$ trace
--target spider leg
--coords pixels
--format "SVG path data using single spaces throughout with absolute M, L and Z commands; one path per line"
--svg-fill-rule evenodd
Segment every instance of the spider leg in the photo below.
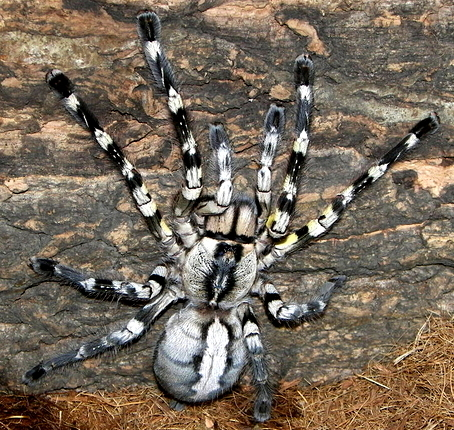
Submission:
M 312 91 L 312 87 L 314 71 L 313 63 L 308 55 L 301 55 L 295 61 L 294 73 L 297 90 L 296 123 L 295 130 L 296 138 L 294 141 L 281 193 L 278 199 L 276 211 L 268 219 L 266 223 L 269 235 L 274 238 L 279 238 L 286 234 L 289 222 L 294 211 L 298 187 L 299 174 L 304 164 L 309 142 L 309 130 L 310 114 L 313 98 Z
M 163 244 L 170 253 L 175 253 L 179 251 L 179 248 L 175 241 L 174 235 L 163 219 L 156 205 L 144 183 L 141 175 L 134 166 L 125 156 L 120 147 L 113 141 L 112 137 L 103 130 L 98 120 L 90 110 L 82 99 L 73 92 L 73 86 L 68 77 L 58 70 L 54 69 L 47 74 L 47 82 L 61 97 L 64 105 L 69 112 L 85 127 L 90 131 L 94 139 L 106 152 L 112 161 L 117 164 L 127 183 L 135 200 L 137 206 L 144 217 L 151 232 L 155 238 Z
M 144 306 L 124 327 L 96 340 L 89 342 L 74 350 L 40 363 L 25 373 L 23 379 L 24 383 L 29 384 L 43 377 L 53 370 L 82 361 L 100 355 L 107 351 L 118 349 L 134 342 L 140 338 L 169 306 L 182 298 L 180 292 L 167 289 L 151 303 Z
M 102 298 L 116 298 L 132 302 L 148 302 L 160 293 L 165 286 L 168 273 L 166 266 L 162 265 L 158 265 L 151 274 L 147 282 L 143 284 L 126 281 L 120 281 L 89 277 L 83 273 L 72 268 L 61 264 L 57 261 L 49 259 L 32 257 L 31 262 L 31 266 L 34 271 L 41 274 L 55 277 L 71 285 L 84 294 L 90 296 L 98 296 Z
M 266 268 L 289 253 L 326 233 L 339 219 L 348 204 L 356 198 L 362 190 L 368 187 L 383 175 L 393 163 L 400 159 L 407 152 L 418 144 L 421 138 L 437 129 L 439 125 L 439 119 L 436 113 L 431 113 L 428 117 L 418 122 L 400 142 L 383 156 L 375 165 L 370 168 L 332 200 L 319 217 L 310 221 L 302 227 L 288 234 L 263 251 L 261 259 L 261 268 Z
M 189 224 L 189 216 L 193 210 L 195 204 L 201 193 L 203 186 L 202 180 L 201 159 L 197 144 L 189 127 L 186 110 L 170 63 L 163 49 L 160 41 L 161 25 L 158 16 L 151 12 L 143 12 L 137 16 L 139 34 L 147 62 L 153 75 L 156 86 L 165 92 L 167 96 L 169 109 L 181 147 L 184 170 L 184 181 L 181 192 L 176 201 L 174 210 L 176 216 L 180 218 L 178 222 L 183 224 Z M 184 230 L 190 227 L 187 225 L 183 225 Z
M 269 381 L 269 374 L 267 366 L 264 347 L 262 343 L 260 330 L 256 318 L 248 304 L 242 320 L 244 342 L 249 355 L 249 360 L 253 376 L 253 380 L 256 390 L 256 396 L 254 404 L 254 417 L 256 421 L 263 422 L 269 419 L 271 415 L 272 395 L 272 390 Z
M 216 202 L 218 206 L 224 210 L 230 205 L 233 191 L 232 178 L 232 164 L 231 155 L 232 151 L 228 139 L 227 135 L 222 125 L 211 125 L 210 130 L 209 138 L 214 154 L 216 168 L 218 172 L 218 186 L 216 194 Z
M 330 279 L 319 288 L 312 299 L 305 303 L 285 303 L 273 284 L 269 282 L 261 282 L 257 294 L 263 302 L 269 316 L 275 323 L 281 324 L 298 325 L 305 321 L 315 318 L 323 313 L 334 291 L 342 287 L 346 279 L 346 276 L 337 276 Z
M 260 210 L 258 228 L 260 229 L 270 214 L 271 196 L 272 174 L 271 168 L 273 163 L 277 147 L 280 142 L 285 123 L 284 109 L 273 104 L 269 109 L 264 122 L 264 137 L 261 143 L 261 153 L 260 168 L 257 172 L 256 198 Z
M 200 223 L 204 224 L 204 216 L 206 216 L 224 213 L 231 203 L 233 194 L 232 173 L 232 150 L 226 133 L 222 125 L 210 125 L 209 139 L 213 151 L 214 165 L 218 179 L 218 183 L 215 196 L 205 196 L 198 201 L 195 214 L 197 217 L 201 217 Z M 204 233 L 203 226 L 201 232 Z

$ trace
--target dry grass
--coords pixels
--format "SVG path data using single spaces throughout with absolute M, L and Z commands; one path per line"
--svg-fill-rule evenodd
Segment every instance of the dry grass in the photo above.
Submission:
M 113 393 L 102 392 L 88 393 L 64 392 L 41 397 L 29 396 L 5 396 L 1 398 L 3 409 L 0 413 L 0 429 L 15 430 L 19 429 L 50 430 L 134 430 L 157 429 L 193 430 L 218 429 L 227 430 L 250 429 L 352 429 L 395 430 L 412 429 L 423 430 L 454 429 L 454 396 L 453 377 L 454 355 L 454 321 L 432 316 L 426 321 L 413 344 L 397 351 L 381 363 L 371 363 L 366 372 L 338 383 L 324 386 L 301 388 L 296 381 L 282 383 L 277 394 L 273 416 L 269 422 L 260 425 L 250 421 L 252 389 L 245 388 L 210 404 L 188 408 L 182 412 L 175 412 L 168 407 L 166 399 L 154 389 L 121 390 Z

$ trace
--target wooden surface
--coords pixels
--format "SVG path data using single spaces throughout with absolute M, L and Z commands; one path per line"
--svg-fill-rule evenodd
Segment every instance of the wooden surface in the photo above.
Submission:
M 453 159 L 454 48 L 453 6 L 419 0 L 379 2 L 365 1 L 175 1 L 159 2 L 81 0 L 21 2 L 4 0 L 0 6 L 0 334 L 4 344 L 0 353 L 0 387 L 21 391 L 20 376 L 34 364 L 112 330 L 134 315 L 137 309 L 114 303 L 90 300 L 70 288 L 35 275 L 27 266 L 30 256 L 49 256 L 87 272 L 115 279 L 144 280 L 161 257 L 118 172 L 84 130 L 66 114 L 44 80 L 46 70 L 56 67 L 66 72 L 106 127 L 140 169 L 164 214 L 170 214 L 171 201 L 181 180 L 179 151 L 163 98 L 153 91 L 136 36 L 135 14 L 143 8 L 153 9 L 162 17 L 164 44 L 180 79 L 196 135 L 208 166 L 207 125 L 212 122 L 224 123 L 235 149 L 237 173 L 235 184 L 238 191 L 253 191 L 264 115 L 271 102 L 285 106 L 287 114 L 286 144 L 291 140 L 293 124 L 293 59 L 308 50 L 316 63 L 316 96 L 309 163 L 304 173 L 294 226 L 302 225 L 431 110 L 439 112 L 443 127 L 356 201 L 331 233 L 272 269 L 271 278 L 287 299 L 302 300 L 334 273 L 348 275 L 346 287 L 335 296 L 324 317 L 295 330 L 273 328 L 259 309 L 274 377 L 314 382 L 343 378 L 403 339 L 412 339 L 429 312 L 454 312 L 453 255 L 454 172 Z M 152 347 L 164 318 L 146 338 L 116 355 L 94 360 L 51 376 L 33 390 L 48 390 L 62 387 L 90 389 L 154 383 L 151 369 Z M 276 189 L 287 162 L 285 147 L 277 157 Z

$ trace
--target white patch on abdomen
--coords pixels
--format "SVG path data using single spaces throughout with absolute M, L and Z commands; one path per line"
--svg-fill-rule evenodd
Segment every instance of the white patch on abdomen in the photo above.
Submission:
M 228 354 L 227 347 L 229 343 L 229 334 L 227 328 L 218 320 L 220 319 L 216 317 L 214 321 L 207 330 L 206 344 L 200 366 L 199 373 L 201 377 L 199 381 L 191 387 L 195 391 L 200 394 L 204 392 L 211 392 L 222 388 L 220 385 L 220 380 L 222 376 L 226 371 L 227 355 Z

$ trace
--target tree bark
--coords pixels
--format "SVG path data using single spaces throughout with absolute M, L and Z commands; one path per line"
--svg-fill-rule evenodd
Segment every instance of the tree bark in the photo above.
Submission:
M 281 263 L 269 275 L 287 300 L 305 300 L 332 274 L 348 275 L 346 286 L 336 294 L 323 317 L 296 329 L 274 328 L 258 309 L 275 377 L 320 382 L 343 377 L 362 368 L 372 358 L 380 357 L 394 343 L 412 338 L 429 312 L 454 312 L 453 271 L 454 168 L 452 139 L 453 123 L 454 8 L 449 2 L 367 1 L 177 1 L 153 2 L 162 20 L 163 41 L 181 84 L 195 133 L 208 169 L 210 157 L 207 141 L 207 124 L 222 121 L 230 135 L 236 158 L 236 190 L 253 194 L 264 116 L 271 102 L 286 107 L 288 122 L 284 147 L 276 159 L 274 189 L 279 189 L 286 166 L 293 125 L 293 60 L 303 52 L 311 52 L 316 66 L 315 99 L 310 157 L 302 182 L 293 227 L 302 226 L 431 110 L 439 112 L 441 128 L 361 196 L 329 234 Z M 35 364 L 119 327 L 138 310 L 121 304 L 88 299 L 69 287 L 36 275 L 27 266 L 31 256 L 50 257 L 89 273 L 112 279 L 145 280 L 161 257 L 119 174 L 88 134 L 66 113 L 45 83 L 45 71 L 58 67 L 71 77 L 77 89 L 146 178 L 147 185 L 166 217 L 170 218 L 172 199 L 180 186 L 180 153 L 163 97 L 153 88 L 136 35 L 135 14 L 148 3 L 137 1 L 56 0 L 45 2 L 2 1 L 1 9 L 0 164 L 0 328 L 4 344 L 0 353 L 0 387 L 21 391 L 21 375 Z M 102 357 L 48 378 L 33 390 L 79 387 L 93 389 L 152 383 L 152 348 L 166 317 L 144 339 L 114 357 Z

